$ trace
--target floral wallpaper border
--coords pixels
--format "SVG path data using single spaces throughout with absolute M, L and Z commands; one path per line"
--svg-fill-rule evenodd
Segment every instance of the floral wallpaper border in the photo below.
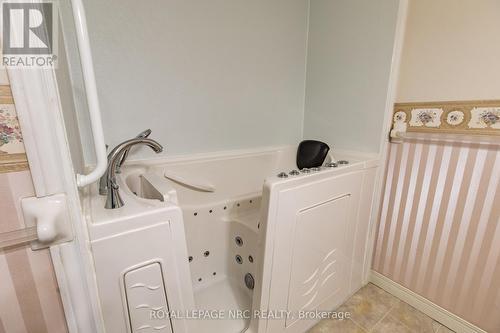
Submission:
M 6 85 L 0 85 L 0 173 L 14 172 L 28 170 L 28 164 L 24 148 L 23 140 L 20 127 L 17 116 L 11 91 L 10 86 Z
M 484 135 L 500 135 L 500 100 L 489 100 L 485 101 L 463 101 L 441 102 L 398 103 L 394 105 L 393 126 L 393 131 L 410 132 L 447 133 Z

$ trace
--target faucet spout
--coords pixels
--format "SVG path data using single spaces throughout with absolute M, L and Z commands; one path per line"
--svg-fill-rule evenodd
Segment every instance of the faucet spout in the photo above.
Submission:
M 130 148 L 129 148 L 125 150 L 117 166 L 116 173 L 120 173 L 120 171 L 121 167 L 127 158 L 130 151 Z M 148 138 L 152 131 L 150 130 L 152 129 L 148 129 L 140 133 L 135 137 L 137 138 Z
M 137 138 L 134 138 L 123 142 L 113 149 L 113 150 L 109 155 L 109 164 L 106 172 L 107 188 L 107 197 L 105 207 L 107 209 L 113 209 L 122 207 L 124 204 L 119 192 L 119 186 L 116 180 L 116 171 L 119 163 L 122 159 L 123 155 L 132 147 L 136 145 L 145 145 L 150 147 L 154 152 L 159 153 L 163 151 L 163 146 L 154 140 L 148 138 L 141 137 Z

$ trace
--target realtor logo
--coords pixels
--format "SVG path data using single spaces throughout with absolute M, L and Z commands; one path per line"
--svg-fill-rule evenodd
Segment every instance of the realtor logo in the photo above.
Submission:
M 12 67 L 30 67 L 41 68 L 54 67 L 56 58 L 57 22 L 55 4 L 47 1 L 33 2 L 4 1 L 2 5 L 2 40 L 3 48 L 2 65 Z

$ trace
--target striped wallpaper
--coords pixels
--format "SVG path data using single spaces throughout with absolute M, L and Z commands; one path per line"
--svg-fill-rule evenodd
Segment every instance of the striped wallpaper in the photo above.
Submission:
M 48 250 L 32 251 L 28 245 L 0 250 L 0 333 L 62 333 L 67 332 L 65 319 L 50 256 Z M 19 206 L 19 198 L 33 195 L 34 191 L 29 171 L 0 174 L 0 233 L 14 230 L 24 227 L 22 220 L 22 213 Z
M 449 145 L 408 142 L 401 144 L 390 144 L 385 186 L 373 262 L 373 269 L 391 279 L 489 332 L 500 332 L 500 191 L 499 187 L 500 167 L 500 153 L 497 147 L 461 144 Z

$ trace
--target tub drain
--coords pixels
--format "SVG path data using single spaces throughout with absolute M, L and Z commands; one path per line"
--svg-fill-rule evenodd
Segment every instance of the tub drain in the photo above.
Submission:
M 245 284 L 248 289 L 253 290 L 255 282 L 253 277 L 252 274 L 248 273 L 247 273 L 244 278 L 244 280 Z

